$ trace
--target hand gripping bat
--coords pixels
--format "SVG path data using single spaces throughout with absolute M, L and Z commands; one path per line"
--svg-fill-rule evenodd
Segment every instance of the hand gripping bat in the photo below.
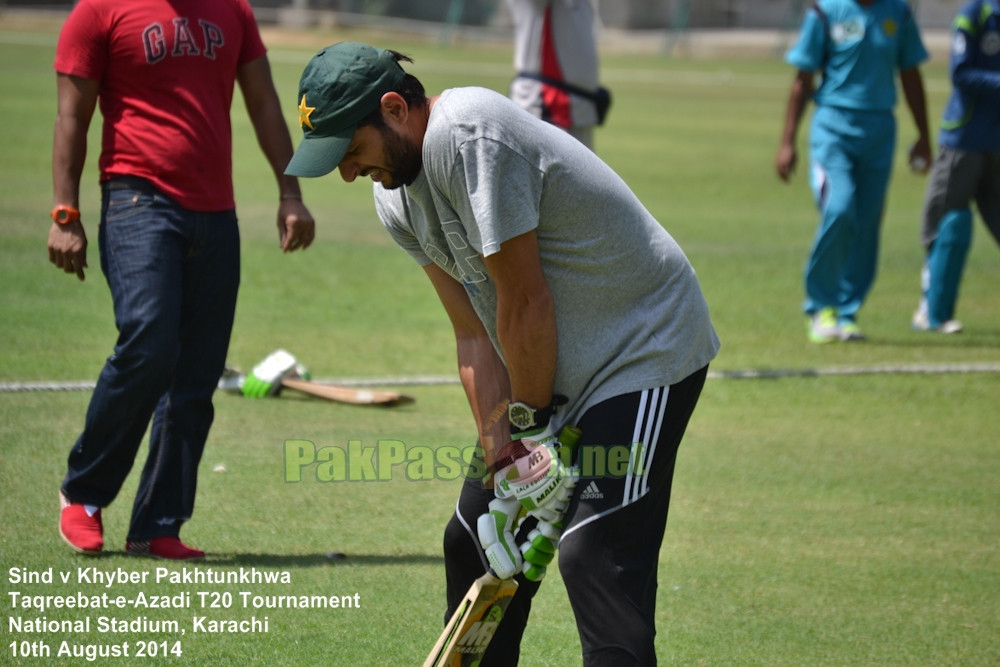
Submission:
M 473 582 L 424 662 L 422 667 L 467 667 L 478 664 L 489 645 L 518 586 L 514 579 L 501 580 L 492 571 L 488 571 Z M 574 451 L 582 433 L 574 426 L 567 425 L 559 432 L 560 456 L 567 466 L 571 465 Z

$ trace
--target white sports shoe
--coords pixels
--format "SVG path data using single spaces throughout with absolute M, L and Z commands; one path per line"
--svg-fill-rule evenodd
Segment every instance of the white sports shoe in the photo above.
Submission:
M 926 312 L 922 307 L 915 312 L 911 322 L 911 327 L 914 331 L 931 332 L 936 332 L 944 334 L 952 334 L 959 333 L 963 330 L 963 326 L 960 321 L 953 319 L 946 321 L 936 328 L 931 326 Z

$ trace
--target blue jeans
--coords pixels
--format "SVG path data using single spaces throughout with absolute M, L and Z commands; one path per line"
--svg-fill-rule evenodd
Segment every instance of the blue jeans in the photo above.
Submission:
M 107 506 L 115 499 L 132 467 L 152 417 L 148 456 L 140 480 L 127 539 L 132 542 L 179 534 L 180 527 L 193 513 L 198 467 L 214 414 L 212 397 L 225 363 L 233 323 L 240 271 L 240 241 L 235 211 L 201 212 L 184 209 L 142 179 L 120 178 L 104 184 L 99 242 L 101 265 L 112 295 L 118 338 L 112 355 L 106 361 L 89 404 L 84 429 L 70 453 L 62 491 L 71 502 Z

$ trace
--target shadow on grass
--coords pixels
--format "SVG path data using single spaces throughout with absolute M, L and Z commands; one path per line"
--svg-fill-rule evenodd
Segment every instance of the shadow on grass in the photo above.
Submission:
M 92 566 L 97 563 L 120 558 L 133 563 L 159 564 L 174 563 L 178 565 L 213 566 L 252 566 L 282 568 L 301 568 L 336 565 L 379 566 L 443 565 L 443 556 L 427 554 L 355 554 L 333 551 L 326 553 L 305 554 L 231 553 L 213 551 L 208 553 L 203 561 L 175 561 L 132 555 L 122 551 L 106 550 L 98 554 L 75 557 L 75 561 L 82 567 Z
M 927 347 L 973 349 L 987 349 L 994 350 L 1000 347 L 1000 330 L 981 330 L 970 332 L 966 330 L 960 333 L 947 335 L 934 332 L 915 332 L 913 337 L 905 338 L 870 338 L 868 342 L 873 345 L 888 348 L 922 348 Z
M 400 554 L 396 555 L 380 554 L 346 554 L 338 552 L 332 552 L 327 554 L 286 554 L 209 553 L 204 562 L 209 565 L 257 566 L 287 568 L 304 567 L 313 567 L 323 565 L 336 565 L 340 564 L 369 566 L 376 565 L 401 566 L 420 565 L 443 565 L 443 556 L 423 554 Z

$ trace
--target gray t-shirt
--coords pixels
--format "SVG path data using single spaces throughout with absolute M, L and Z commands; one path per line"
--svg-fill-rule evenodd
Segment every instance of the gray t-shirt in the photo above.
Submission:
M 682 250 L 612 169 L 570 135 L 531 116 L 503 95 L 483 88 L 468 87 L 446 90 L 433 106 L 423 143 L 423 170 L 413 185 L 389 191 L 375 184 L 376 212 L 396 242 L 422 266 L 434 263 L 463 284 L 496 349 L 496 291 L 481 258 L 499 252 L 502 242 L 535 229 L 543 270 L 555 303 L 558 337 L 558 355 L 554 392 L 568 396 L 571 404 L 560 410 L 555 424 L 572 423 L 593 404 L 624 393 L 676 383 L 711 362 L 720 347 L 697 278 Z

